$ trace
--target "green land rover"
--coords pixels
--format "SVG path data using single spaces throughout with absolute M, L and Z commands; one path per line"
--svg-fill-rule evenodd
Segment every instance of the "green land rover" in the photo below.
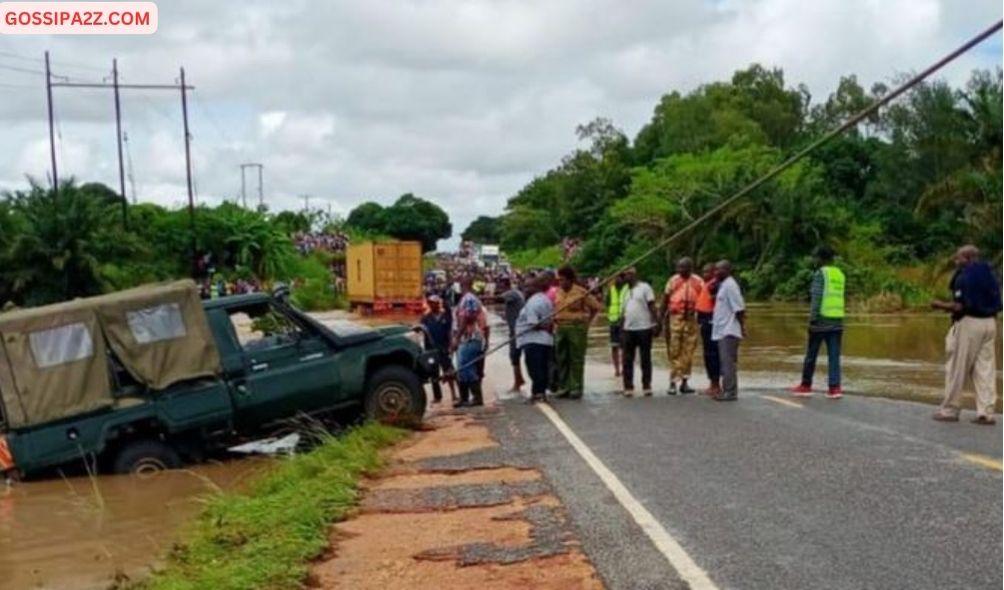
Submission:
M 195 283 L 189 280 L 145 286 L 122 292 L 0 314 L 0 471 L 19 477 L 74 463 L 118 473 L 145 473 L 197 461 L 209 453 L 277 432 L 292 419 L 306 415 L 360 415 L 381 421 L 420 422 L 427 404 L 422 382 L 435 377 L 435 362 L 408 336 L 406 327 L 332 329 L 291 306 L 284 293 L 239 295 L 200 302 Z

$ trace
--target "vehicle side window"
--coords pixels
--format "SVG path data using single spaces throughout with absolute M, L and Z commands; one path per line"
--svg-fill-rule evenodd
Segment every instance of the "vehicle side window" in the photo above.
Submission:
M 268 307 L 255 307 L 257 308 L 237 310 L 229 315 L 241 347 L 246 351 L 260 350 L 295 343 L 302 336 L 300 328 L 284 315 Z
M 85 324 L 79 322 L 29 333 L 29 341 L 33 357 L 38 368 L 43 369 L 88 358 L 94 355 L 94 347 L 90 332 Z
M 187 333 L 180 307 L 177 303 L 168 303 L 147 308 L 126 312 L 127 321 L 133 336 L 139 344 L 147 344 L 172 339 L 185 337 Z

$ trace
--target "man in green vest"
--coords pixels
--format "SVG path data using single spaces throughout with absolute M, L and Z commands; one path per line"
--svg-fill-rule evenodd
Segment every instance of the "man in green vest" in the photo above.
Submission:
M 833 250 L 826 246 L 820 246 L 815 253 L 816 270 L 813 276 L 810 294 L 811 300 L 807 350 L 804 361 L 801 383 L 790 391 L 797 397 L 808 397 L 812 395 L 812 384 L 817 358 L 821 344 L 825 342 L 828 356 L 828 391 L 826 396 L 831 399 L 840 399 L 842 395 L 840 363 L 840 352 L 845 310 L 845 277 L 842 271 L 832 264 L 834 256 Z
M 626 285 L 623 274 L 619 274 L 611 284 L 606 293 L 605 301 L 609 326 L 609 334 L 612 360 L 615 371 L 615 377 L 621 377 L 621 322 L 623 293 Z

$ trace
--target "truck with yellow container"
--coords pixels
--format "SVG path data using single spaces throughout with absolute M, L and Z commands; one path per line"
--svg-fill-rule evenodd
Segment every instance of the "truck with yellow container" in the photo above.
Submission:
M 422 247 L 419 241 L 372 241 L 349 245 L 346 254 L 346 279 L 348 299 L 353 308 L 360 311 L 377 313 L 396 309 L 412 313 L 421 313 L 423 304 L 422 277 Z

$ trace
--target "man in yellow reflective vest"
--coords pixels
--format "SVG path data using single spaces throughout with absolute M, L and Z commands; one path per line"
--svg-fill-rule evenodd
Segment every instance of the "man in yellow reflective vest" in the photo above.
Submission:
M 818 354 L 822 343 L 826 344 L 828 359 L 828 388 L 826 396 L 831 399 L 838 399 L 842 397 L 840 362 L 841 344 L 845 311 L 845 277 L 842 271 L 832 264 L 834 257 L 834 251 L 827 246 L 820 246 L 815 253 L 815 261 L 818 267 L 813 276 L 810 294 L 811 300 L 807 350 L 804 361 L 801 383 L 790 391 L 797 397 L 807 397 L 812 395 L 812 383 Z
M 615 371 L 615 377 L 620 377 L 622 364 L 621 357 L 621 305 L 624 295 L 625 283 L 623 274 L 618 274 L 607 290 L 605 298 L 609 328 L 609 343 L 611 350 L 611 358 Z

